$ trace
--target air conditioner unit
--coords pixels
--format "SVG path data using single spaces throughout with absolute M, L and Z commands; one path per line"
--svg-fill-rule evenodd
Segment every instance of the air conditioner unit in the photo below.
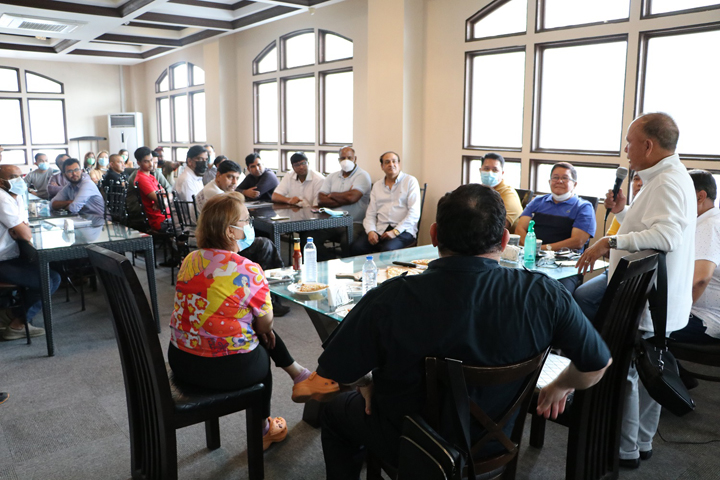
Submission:
M 117 153 L 122 149 L 128 150 L 130 158 L 133 158 L 133 154 L 136 149 L 144 145 L 142 113 L 138 112 L 120 113 L 108 115 L 108 126 L 109 148 L 111 154 Z
M 0 27 L 9 29 L 20 30 L 26 30 L 36 32 L 49 32 L 65 34 L 69 33 L 75 30 L 80 26 L 86 23 L 62 19 L 57 19 L 16 14 L 9 14 L 5 13 L 0 16 Z

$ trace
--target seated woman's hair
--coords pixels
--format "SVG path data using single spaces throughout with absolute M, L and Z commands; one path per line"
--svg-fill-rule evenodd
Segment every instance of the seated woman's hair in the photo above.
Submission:
M 235 192 L 231 192 L 223 194 L 217 195 L 206 202 L 198 219 L 196 233 L 197 247 L 205 249 L 216 249 L 229 250 L 236 241 L 228 235 L 227 230 L 228 226 L 237 224 L 241 218 L 244 201 L 244 197 L 241 193 Z

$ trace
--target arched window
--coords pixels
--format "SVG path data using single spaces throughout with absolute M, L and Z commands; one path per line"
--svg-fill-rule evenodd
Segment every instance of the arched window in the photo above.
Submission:
M 0 66 L 0 140 L 0 144 L 4 149 L 2 153 L 2 163 L 19 165 L 25 174 L 34 162 L 34 154 L 41 152 L 47 155 L 52 161 L 58 154 L 68 152 L 64 89 L 64 84 L 42 74 L 18 68 Z
M 205 80 L 205 73 L 203 69 L 188 62 L 180 62 L 172 65 L 161 73 L 155 83 L 158 137 L 160 145 L 172 149 L 172 160 L 184 162 L 190 144 L 207 142 L 205 96 L 204 88 Z
M 339 170 L 337 147 L 353 143 L 353 41 L 335 33 L 323 30 L 307 29 L 289 33 L 274 40 L 261 51 L 253 61 L 252 70 L 257 79 L 253 84 L 254 100 L 254 141 L 255 151 L 260 153 L 267 167 L 285 171 L 289 169 L 289 158 L 296 150 L 305 152 L 312 167 L 318 171 L 328 173 Z
M 550 171 L 555 162 L 566 161 L 576 166 L 578 173 L 576 194 L 603 197 L 619 165 L 627 166 L 624 137 L 631 120 L 642 112 L 663 111 L 674 117 L 681 131 L 677 150 L 687 167 L 707 167 L 697 160 L 720 160 L 720 151 L 713 139 L 718 124 L 714 114 L 720 107 L 720 90 L 715 86 L 720 70 L 716 59 L 720 57 L 720 0 L 646 0 L 641 10 L 631 10 L 631 0 L 597 0 L 581 2 L 570 0 L 494 0 L 466 20 L 463 183 L 477 181 L 482 156 L 489 152 L 500 152 L 506 157 L 506 182 L 517 188 L 527 188 L 547 194 Z M 670 72 L 692 72 L 675 75 Z

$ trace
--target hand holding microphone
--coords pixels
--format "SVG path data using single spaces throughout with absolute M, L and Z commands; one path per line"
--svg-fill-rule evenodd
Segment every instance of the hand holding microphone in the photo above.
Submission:
M 628 174 L 628 170 L 623 167 L 618 167 L 616 174 L 616 180 L 613 189 L 607 193 L 605 204 L 607 209 L 606 212 L 605 219 L 606 221 L 610 213 L 618 203 L 623 203 L 626 201 L 626 197 L 622 192 L 621 188 L 622 183 Z

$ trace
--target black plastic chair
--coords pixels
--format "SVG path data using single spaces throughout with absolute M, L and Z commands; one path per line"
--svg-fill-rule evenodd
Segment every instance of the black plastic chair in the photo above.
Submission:
M 537 355 L 525 361 L 509 365 L 486 367 L 463 365 L 463 372 L 467 386 L 478 388 L 494 388 L 508 384 L 514 384 L 517 389 L 513 400 L 500 411 L 491 417 L 469 397 L 470 415 L 481 427 L 482 437 L 474 439 L 471 444 L 471 452 L 475 459 L 475 471 L 483 480 L 496 479 L 515 479 L 519 451 L 525 422 L 523 416 L 516 413 L 527 411 L 538 378 L 550 350 L 550 346 Z M 450 388 L 450 378 L 446 360 L 428 356 L 425 360 L 426 403 L 422 417 L 436 431 L 440 432 L 445 421 L 442 417 L 444 398 Z M 381 468 L 392 478 L 397 477 L 397 470 L 368 452 L 367 473 L 367 480 L 381 480 Z M 504 449 L 491 456 L 478 458 L 478 454 L 490 441 L 497 441 Z M 503 431 L 504 425 L 517 416 L 509 438 Z
M 127 186 L 116 184 L 104 187 L 105 197 L 105 218 L 118 223 L 125 225 L 127 222 L 128 215 L 126 202 L 127 198 Z
M 177 452 L 176 429 L 205 421 L 207 448 L 213 450 L 220 447 L 219 417 L 244 410 L 246 414 L 249 478 L 260 479 L 264 477 L 262 439 L 263 383 L 240 390 L 227 392 L 207 391 L 178 384 L 168 372 L 158 338 L 151 310 L 134 269 L 126 257 L 97 246 L 87 246 L 89 258 L 104 286 L 104 293 L 112 318 L 124 376 L 130 430 L 131 474 L 133 479 L 177 479 Z
M 620 435 L 627 374 L 632 357 L 640 319 L 654 281 L 658 258 L 657 251 L 644 251 L 622 257 L 607 288 L 596 317 L 595 324 L 609 348 L 613 362 L 599 382 L 588 390 L 575 391 L 572 403 L 568 402 L 565 412 L 555 421 L 569 428 L 567 448 L 566 479 L 582 479 L 586 480 L 612 478 L 618 477 Z M 530 446 L 542 448 L 544 441 L 545 418 L 534 413 L 538 395 L 533 398 L 529 412 L 532 416 L 530 439 Z
M 192 201 L 181 201 L 176 196 L 173 200 L 180 228 L 183 232 L 193 232 L 197 226 L 197 219 L 199 215 L 196 204 L 195 195 L 192 195 Z
M 414 247 L 418 245 L 418 240 L 420 233 L 420 227 L 425 198 L 427 190 L 427 183 L 424 183 L 423 187 L 420 188 L 421 197 L 420 214 L 417 225 L 418 231 L 417 235 L 413 243 L 409 245 L 406 248 Z
M 515 189 L 520 199 L 522 208 L 525 208 L 530 202 L 533 199 L 534 195 L 534 191 L 532 190 L 520 189 Z
M 720 343 L 703 345 L 701 344 L 694 344 L 675 340 L 670 337 L 667 343 L 669 349 L 677 359 L 691 362 L 696 364 L 715 367 L 720 367 Z M 720 382 L 720 376 L 701 374 L 694 370 L 688 370 L 685 363 L 682 364 L 684 372 L 698 379 L 715 382 Z

